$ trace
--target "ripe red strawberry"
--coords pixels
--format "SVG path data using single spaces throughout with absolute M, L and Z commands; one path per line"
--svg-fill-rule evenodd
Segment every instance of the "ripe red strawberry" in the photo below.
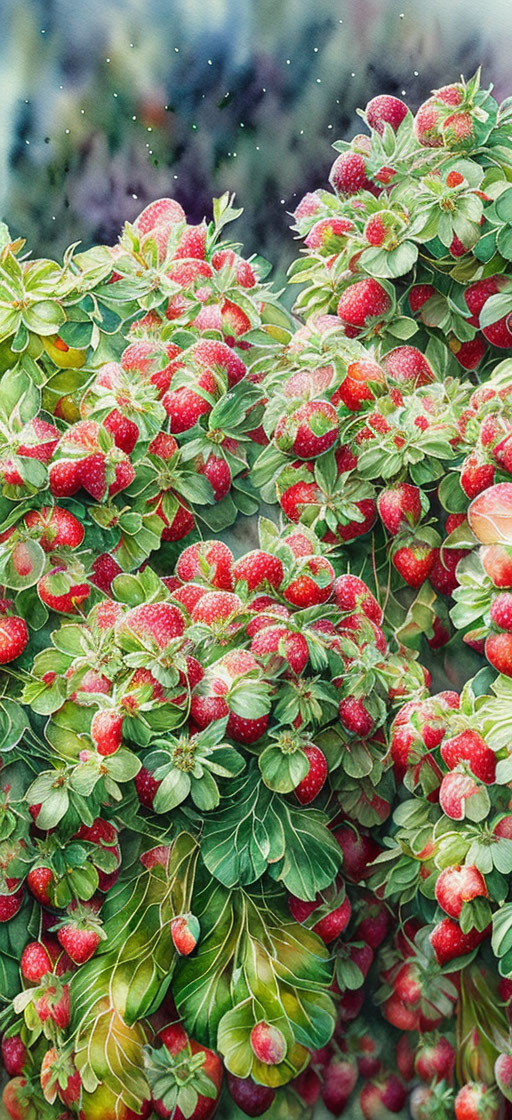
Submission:
M 316 222 L 309 232 L 304 242 L 306 247 L 312 249 L 318 249 L 330 254 L 341 251 L 346 241 L 347 234 L 354 231 L 353 222 L 345 218 L 330 217 L 322 219 Z
M 76 582 L 71 571 L 61 565 L 53 568 L 39 579 L 37 586 L 38 595 L 43 603 L 51 609 L 61 613 L 73 614 L 77 613 L 80 606 L 90 595 L 90 586 L 86 581 Z
M 91 926 L 91 916 L 86 916 L 74 918 L 70 916 L 70 920 L 60 926 L 57 932 L 57 937 L 62 947 L 73 962 L 78 965 L 83 964 L 93 956 L 100 942 L 100 934 L 97 927 Z
M 332 1057 L 323 1072 L 322 1099 L 329 1112 L 335 1116 L 340 1116 L 344 1110 L 358 1079 L 358 1067 L 354 1057 L 343 1054 L 339 1054 Z
M 279 558 L 265 551 L 258 549 L 247 553 L 234 564 L 233 575 L 235 581 L 244 581 L 247 585 L 247 591 L 251 592 L 268 588 L 278 589 L 283 581 L 284 575 L 283 565 Z
M 348 825 L 336 830 L 334 835 L 343 853 L 343 875 L 356 883 L 368 878 L 373 872 L 372 863 L 380 853 L 382 849 L 370 836 L 358 831 L 355 827 Z
M 230 269 L 234 269 L 237 284 L 244 288 L 252 288 L 256 283 L 256 275 L 251 264 L 239 256 L 232 249 L 222 249 L 214 251 L 211 260 L 212 267 L 217 271 L 223 268 Z
M 419 487 L 406 483 L 398 483 L 392 488 L 381 491 L 377 501 L 377 505 L 380 517 L 385 527 L 391 535 L 396 535 L 403 527 L 415 527 L 420 519 L 422 512 L 421 500 Z
M 339 705 L 339 716 L 342 723 L 346 730 L 356 735 L 360 738 L 367 738 L 372 732 L 374 725 L 374 720 L 365 707 L 363 700 L 353 697 L 349 697 L 342 700 Z
M 114 558 L 109 553 L 101 553 L 92 562 L 91 569 L 90 582 L 100 590 L 107 594 L 111 594 L 113 580 L 117 575 L 121 574 L 122 570 L 120 566 Z
M 230 466 L 226 460 L 222 455 L 211 452 L 206 459 L 200 454 L 194 461 L 194 467 L 198 473 L 207 478 L 211 485 L 213 490 L 213 495 L 216 502 L 221 501 L 228 493 L 231 487 L 232 481 L 232 476 Z
M 47 948 L 42 942 L 35 941 L 29 943 L 23 951 L 20 962 L 20 966 L 23 977 L 31 983 L 38 984 L 44 975 L 53 970 L 53 963 Z
M 15 615 L 0 617 L 0 664 L 5 664 L 10 662 L 22 654 L 28 643 L 29 637 L 28 627 L 24 619 Z
M 60 547 L 65 546 L 75 549 L 81 545 L 84 537 L 84 528 L 78 519 L 68 510 L 58 506 L 49 507 L 45 506 L 38 510 L 31 510 L 24 515 L 24 523 L 27 528 L 38 530 L 38 540 L 45 552 L 51 552 Z
M 4 1034 L 1 1041 L 1 1057 L 6 1073 L 11 1077 L 20 1076 L 23 1072 L 28 1060 L 28 1053 L 25 1045 L 20 1035 L 6 1035 Z
M 376 399 L 374 389 L 386 385 L 382 369 L 375 361 L 368 359 L 361 359 L 350 363 L 347 367 L 347 375 L 342 383 L 331 397 L 331 402 L 336 408 L 341 402 L 352 411 L 360 411 L 363 402 Z
M 393 382 L 412 389 L 427 385 L 435 380 L 433 372 L 427 360 L 418 348 L 410 345 L 402 345 L 394 348 L 383 357 L 382 364 L 387 379 Z
M 269 659 L 265 662 L 268 672 L 278 672 L 282 667 L 283 663 L 287 663 L 292 672 L 300 676 L 309 661 L 309 650 L 307 642 L 302 634 L 288 630 L 284 626 L 264 624 L 262 628 L 257 631 L 252 639 L 250 649 L 259 658 Z
M 468 811 L 468 806 L 471 802 L 471 798 L 476 797 L 480 794 L 480 787 L 471 774 L 456 769 L 443 776 L 439 790 L 439 804 L 445 815 L 454 820 L 463 820 Z
M 250 1045 L 257 1059 L 266 1065 L 278 1065 L 285 1059 L 287 1051 L 287 1044 L 284 1036 L 279 1028 L 262 1020 L 256 1023 L 250 1034 Z
M 290 486 L 279 495 L 279 499 L 282 509 L 285 514 L 291 521 L 296 523 L 300 521 L 302 515 L 308 507 L 317 504 L 321 504 L 322 498 L 321 492 L 315 483 L 309 483 L 301 481 Z
M 330 170 L 329 181 L 336 193 L 348 197 L 362 190 L 371 189 L 372 185 L 367 175 L 366 162 L 363 156 L 359 153 L 347 150 L 337 157 Z
M 512 676 L 512 633 L 507 632 L 496 634 L 490 634 L 485 641 L 485 655 L 490 663 L 498 672 L 510 677 Z
M 495 322 L 483 328 L 482 333 L 489 343 L 501 349 L 512 347 L 512 333 L 509 326 L 510 320 L 510 313 Z
M 273 1103 L 275 1096 L 275 1089 L 258 1083 L 251 1078 L 239 1078 L 227 1071 L 227 1087 L 234 1102 L 243 1113 L 250 1117 L 258 1117 L 267 1111 Z
M 144 807 L 152 810 L 155 795 L 161 783 L 155 779 L 152 773 L 143 766 L 134 779 L 138 800 Z
M 441 756 L 448 767 L 451 771 L 462 762 L 467 763 L 475 777 L 486 784 L 491 784 L 495 782 L 496 762 L 496 756 L 481 735 L 476 730 L 468 729 L 449 739 L 444 740 L 441 746 Z
M 302 403 L 291 416 L 283 415 L 278 422 L 275 430 L 274 439 L 277 447 L 286 453 L 302 459 L 316 458 L 333 446 L 338 436 L 338 417 L 336 411 L 329 402 L 321 400 L 313 400 Z
M 71 1110 L 80 1102 L 82 1082 L 80 1073 L 76 1068 L 70 1056 L 66 1054 L 59 1054 L 55 1047 L 51 1047 L 44 1056 L 41 1064 L 40 1081 L 44 1097 L 50 1103 L 54 1103 L 57 1097 Z
M 480 324 L 479 319 L 480 314 L 486 302 L 490 297 L 499 293 L 507 283 L 507 278 L 499 274 L 493 276 L 487 277 L 469 285 L 464 292 L 464 298 L 471 315 L 467 322 L 478 328 Z
M 475 338 L 461 343 L 457 339 L 453 338 L 449 340 L 448 344 L 457 361 L 464 369 L 471 370 L 477 369 L 487 352 L 488 348 L 485 342 L 482 338 L 475 336 Z
M 44 906 L 53 906 L 53 898 L 54 876 L 52 870 L 46 866 L 39 866 L 30 870 L 27 876 L 27 884 L 31 892 L 40 904 Z
M 299 608 L 306 608 L 326 602 L 331 596 L 334 584 L 335 574 L 334 569 L 326 557 L 318 556 L 307 557 L 301 564 L 298 573 L 285 586 L 283 590 L 283 597 L 290 603 Z
M 467 954 L 477 947 L 490 933 L 490 927 L 483 931 L 479 931 L 474 927 L 467 935 L 462 932 L 457 922 L 449 917 L 445 917 L 437 924 L 430 935 L 430 939 L 438 964 L 443 966 L 458 957 Z
M 191 613 L 193 622 L 201 622 L 210 626 L 218 622 L 229 620 L 238 614 L 244 608 L 239 596 L 231 592 L 223 591 L 216 592 L 208 592 L 198 600 Z
M 359 1101 L 361 1111 L 365 1120 L 378 1120 L 386 1115 L 386 1111 L 393 1113 L 397 1113 L 401 1111 L 405 1103 L 407 1094 L 405 1088 L 400 1080 L 392 1073 L 368 1081 L 364 1084 L 360 1092 Z
M 90 733 L 96 749 L 101 756 L 109 756 L 119 749 L 122 743 L 122 732 L 124 715 L 116 710 L 116 709 L 99 709 L 94 715 L 91 724 Z
M 408 108 L 406 104 L 398 98 L 388 95 L 378 95 L 369 101 L 365 110 L 365 114 L 368 125 L 382 135 L 386 124 L 389 123 L 395 132 L 407 114 Z
M 181 206 L 176 200 L 168 198 L 161 198 L 151 203 L 143 210 L 135 221 L 135 225 L 140 235 L 144 235 L 163 223 L 178 223 L 186 220 L 186 215 Z
M 459 549 L 444 549 L 443 551 L 435 549 L 435 559 L 429 575 L 429 580 L 433 588 L 440 593 L 446 595 L 451 595 L 459 583 L 457 578 L 456 571 L 459 562 L 467 554 L 467 550 Z
M 382 621 L 383 614 L 382 609 L 375 598 L 366 585 L 360 578 L 347 573 L 340 576 L 334 582 L 334 594 L 336 605 L 344 612 L 360 610 L 372 621 L 379 625 Z
M 437 902 L 448 915 L 454 918 L 459 918 L 465 902 L 469 902 L 478 897 L 488 897 L 488 892 L 485 880 L 478 869 L 474 865 L 447 867 L 440 874 L 436 882 L 435 895 Z
M 7 922 L 17 914 L 23 902 L 24 896 L 23 885 L 19 886 L 19 880 L 14 878 L 6 878 L 5 885 L 8 891 L 0 894 L 0 922 Z
M 454 1103 L 454 1114 L 455 1120 L 497 1120 L 501 1114 L 500 1101 L 496 1088 L 477 1081 L 472 1081 L 465 1084 L 456 1095 Z
M 490 610 L 490 616 L 493 623 L 502 630 L 508 631 L 512 631 L 512 592 L 502 592 L 493 600 Z
M 421 586 L 429 576 L 436 558 L 436 550 L 428 545 L 421 542 L 413 545 L 400 547 L 392 554 L 392 563 L 404 580 L 410 587 L 417 588 Z
M 391 309 L 391 300 L 386 290 L 379 282 L 371 278 L 356 281 L 343 292 L 338 303 L 337 314 L 346 327 L 363 329 L 371 325 L 375 319 L 385 317 Z
M 452 1083 L 456 1054 L 454 1048 L 445 1036 L 430 1035 L 424 1035 L 415 1054 L 414 1063 L 414 1070 L 419 1077 L 429 1085 L 433 1080 L 438 1081 L 443 1080 Z
M 145 644 L 153 645 L 159 650 L 164 650 L 173 639 L 182 635 L 185 628 L 185 619 L 183 614 L 176 605 L 165 602 L 155 602 L 134 607 L 125 614 L 120 616 L 116 624 L 116 633 L 118 637 L 128 639 L 133 636 Z
M 179 955 L 186 956 L 193 952 L 198 942 L 200 934 L 200 925 L 196 916 L 191 913 L 174 918 L 171 923 L 171 935 L 173 943 Z
M 412 287 L 409 292 L 409 303 L 412 313 L 415 314 L 420 311 L 424 304 L 428 302 L 431 298 L 437 294 L 435 288 L 430 284 L 419 284 Z
M 116 447 L 117 447 L 129 455 L 134 449 L 137 443 L 139 436 L 139 429 L 136 423 L 117 409 L 113 409 L 103 422 L 103 426 L 112 436 Z
M 302 805 L 310 804 L 317 796 L 323 787 L 328 775 L 328 766 L 325 756 L 319 747 L 314 744 L 310 744 L 302 749 L 307 758 L 309 763 L 309 770 L 306 775 L 295 788 L 295 794 L 297 798 Z
M 495 469 L 494 465 L 483 461 L 477 452 L 472 452 L 465 460 L 462 466 L 460 476 L 460 484 L 468 498 L 473 498 L 486 489 L 493 485 L 495 476 Z
M 234 558 L 230 549 L 220 541 L 206 540 L 189 546 L 181 554 L 176 565 L 176 572 L 179 578 L 185 583 L 202 580 L 209 585 L 220 590 L 232 591 L 234 574 L 233 567 Z
M 380 946 L 386 937 L 391 927 L 391 917 L 387 908 L 375 895 L 365 894 L 362 900 L 364 917 L 359 920 L 353 935 L 354 940 L 362 940 L 374 950 Z
M 170 419 L 170 431 L 175 434 L 187 431 L 195 425 L 201 416 L 211 412 L 213 404 L 191 388 L 183 387 L 173 390 L 169 390 L 162 399 L 162 403 Z

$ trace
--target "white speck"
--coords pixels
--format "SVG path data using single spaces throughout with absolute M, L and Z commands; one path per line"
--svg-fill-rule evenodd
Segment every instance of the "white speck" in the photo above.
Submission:
M 351 77 L 355 77 L 355 72 L 351 72 Z
M 407 91 L 404 89 L 401 90 L 401 95 L 404 96 L 406 95 Z
M 40 32 L 43 36 L 46 32 L 46 29 L 41 29 L 41 32 Z
M 208 59 L 207 61 L 208 65 L 212 66 L 211 65 L 213 64 L 211 59 Z
M 26 145 L 29 145 L 30 143 L 30 142 L 27 138 L 25 141 Z
M 400 13 L 399 16 L 400 19 L 404 19 L 404 13 Z
M 174 48 L 175 53 L 179 53 L 179 48 L 177 47 Z
M 285 199 L 282 199 L 280 200 L 281 204 L 285 204 Z
M 83 109 L 81 109 L 80 112 L 83 116 L 85 114 L 85 110 Z
M 25 98 L 24 103 L 28 105 L 29 104 L 29 100 L 27 98 L 26 100 Z
M 109 63 L 110 63 L 111 60 L 110 57 L 106 57 L 106 62 Z
M 418 76 L 419 74 L 419 72 L 415 70 L 416 71 L 413 71 L 414 76 Z
M 302 128 L 300 131 L 300 135 L 303 135 L 304 134 L 304 130 Z
M 138 195 L 134 193 L 132 193 L 132 197 L 135 201 L 136 200 L 138 199 Z
M 59 89 L 62 90 L 64 88 L 63 85 L 59 85 Z
M 136 115 L 133 115 L 132 118 L 133 122 L 134 121 L 137 119 Z
M 286 59 L 286 64 L 289 65 L 290 65 L 291 61 L 290 59 Z
M 330 129 L 334 128 L 333 127 L 333 125 L 332 124 L 328 124 L 327 128 Z
M 316 81 L 317 84 L 321 84 L 321 79 L 319 78 L 317 78 Z
M 118 93 L 116 92 L 114 92 L 113 95 L 114 98 L 117 98 L 118 97 Z
M 244 128 L 245 126 L 243 122 L 240 122 L 240 128 Z
M 152 127 L 150 126 L 148 126 L 147 131 L 151 132 L 152 131 L 153 131 Z
M 70 129 L 68 127 L 66 130 L 65 128 L 65 133 L 68 134 L 70 133 Z
M 314 52 L 314 53 L 318 53 L 319 49 L 320 48 L 317 47 L 313 48 Z
M 258 151 L 260 150 L 260 146 L 258 145 L 256 145 L 256 150 Z
M 266 91 L 266 87 L 262 87 L 262 92 L 265 93 L 266 93 L 267 89 Z
M 173 177 L 176 181 L 178 179 L 178 175 L 176 174 L 174 174 Z
M 56 216 L 54 215 L 52 215 L 52 220 L 54 221 L 56 220 Z

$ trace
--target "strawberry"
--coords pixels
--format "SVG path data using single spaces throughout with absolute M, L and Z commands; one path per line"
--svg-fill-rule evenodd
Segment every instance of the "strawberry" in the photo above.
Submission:
M 288 487 L 279 495 L 279 499 L 282 509 L 286 516 L 293 522 L 299 522 L 303 513 L 309 506 L 322 503 L 322 497 L 321 492 L 315 483 L 309 483 L 301 481 Z
M 301 564 L 297 574 L 284 586 L 283 595 L 286 600 L 294 606 L 302 609 L 326 602 L 331 596 L 334 584 L 335 574 L 334 569 L 326 557 L 312 556 L 305 559 Z
M 340 576 L 334 582 L 334 595 L 336 604 L 343 612 L 358 610 L 362 611 L 369 619 L 378 625 L 382 622 L 383 612 L 377 601 L 364 582 L 358 577 L 347 573 Z
M 467 865 L 445 868 L 438 877 L 435 888 L 435 896 L 438 903 L 441 907 L 450 917 L 459 918 L 465 902 L 469 902 L 478 897 L 488 897 L 488 891 L 484 878 L 475 866 Z
M 454 1047 L 444 1036 L 424 1035 L 415 1054 L 413 1071 L 424 1081 L 429 1085 L 433 1080 L 437 1081 L 444 1080 L 450 1084 L 452 1082 L 456 1055 Z
M 495 468 L 492 464 L 483 461 L 477 452 L 472 452 L 463 462 L 460 475 L 460 484 L 468 498 L 474 498 L 493 484 L 495 476 Z
M 138 800 L 144 807 L 152 810 L 155 795 L 161 783 L 154 778 L 152 773 L 143 766 L 134 779 Z
M 191 913 L 174 918 L 171 923 L 171 935 L 174 946 L 180 956 L 188 956 L 195 948 L 198 942 L 200 934 L 200 925 L 198 919 Z
M 490 617 L 495 626 L 502 630 L 508 631 L 512 631 L 512 592 L 502 592 L 493 600 L 490 610 Z
M 145 235 L 163 223 L 178 223 L 184 221 L 186 217 L 182 207 L 176 200 L 168 198 L 161 198 L 149 204 L 140 214 L 135 222 L 135 226 L 140 235 Z
M 385 288 L 377 281 L 371 278 L 356 281 L 343 292 L 337 306 L 337 314 L 339 318 L 346 327 L 364 329 L 370 326 L 375 319 L 385 317 L 391 309 L 391 300 Z
M 421 542 L 410 546 L 399 547 L 392 555 L 392 563 L 404 580 L 410 587 L 417 588 L 421 586 L 429 576 L 436 558 L 436 551 L 430 546 Z
M 54 876 L 52 870 L 47 866 L 43 865 L 30 870 L 27 876 L 27 884 L 30 890 L 33 895 L 41 905 L 51 907 L 53 903 Z
M 250 1045 L 257 1059 L 265 1065 L 278 1065 L 285 1059 L 287 1048 L 286 1040 L 279 1028 L 264 1021 L 258 1021 L 251 1030 L 250 1039 Z
M 184 432 L 194 427 L 201 416 L 211 412 L 213 404 L 191 388 L 184 387 L 168 391 L 162 399 L 162 403 L 169 417 L 170 423 L 170 430 L 174 435 Z
M 370 189 L 372 185 L 367 175 L 366 162 L 361 154 L 351 151 L 346 151 L 337 157 L 332 166 L 329 175 L 329 181 L 336 193 L 348 197 L 362 190 Z
M 242 1079 L 227 1071 L 227 1087 L 234 1102 L 245 1115 L 252 1117 L 258 1117 L 267 1111 L 273 1103 L 275 1096 L 275 1091 L 272 1087 L 259 1084 L 249 1077 Z
M 194 461 L 194 466 L 198 473 L 206 477 L 212 486 L 214 499 L 216 501 L 221 501 L 228 493 L 231 487 L 232 481 L 232 476 L 230 467 L 225 458 L 221 455 L 217 455 L 212 452 L 205 458 L 200 454 Z
M 495 780 L 496 766 L 496 758 L 494 753 L 480 734 L 476 730 L 468 729 L 449 739 L 444 740 L 441 746 L 441 757 L 451 771 L 462 762 L 467 763 L 475 777 L 486 784 L 493 784 Z
M 495 275 L 480 280 L 467 286 L 464 292 L 464 299 L 468 309 L 472 313 L 468 321 L 472 325 L 478 328 L 480 324 L 479 319 L 480 314 L 487 300 L 492 296 L 498 294 L 507 283 L 507 278 L 500 275 Z
M 73 962 L 78 965 L 83 964 L 93 956 L 101 940 L 100 933 L 97 926 L 92 926 L 90 916 L 85 915 L 81 917 L 73 918 L 61 925 L 57 932 L 57 937 L 62 947 Z
M 482 329 L 482 333 L 488 342 L 500 349 L 509 349 L 512 345 L 512 333 L 509 326 L 510 320 L 510 313 Z
M 145 1059 L 145 1071 L 153 1095 L 152 1106 L 159 1116 L 180 1120 L 209 1120 L 217 1108 L 222 1081 L 223 1068 L 219 1057 L 212 1051 L 189 1038 L 179 1022 L 160 1030 L 158 1037 L 164 1045 L 158 1051 L 148 1046 Z M 204 1096 L 201 1092 L 201 1082 L 197 1080 L 197 1089 L 195 1083 L 198 1073 L 203 1081 L 206 1076 L 211 1083 L 211 1096 Z M 183 1110 L 179 1105 L 182 1100 Z
M 485 571 L 493 583 L 496 588 L 512 588 L 512 547 L 500 544 L 486 546 L 480 549 L 480 557 Z
M 41 1022 L 44 1023 L 50 1020 L 63 1032 L 69 1026 L 71 1005 L 69 985 L 61 982 L 57 979 L 49 978 L 45 985 L 43 977 L 43 985 L 37 990 L 39 994 L 34 999 L 34 1008 Z
M 329 944 L 344 932 L 349 923 L 351 915 L 351 905 L 347 896 L 342 903 L 324 917 L 317 921 L 313 927 L 313 931 L 322 939 L 325 944 Z
M 403 1081 L 407 1083 L 413 1080 L 415 1073 L 415 1050 L 411 1040 L 408 1034 L 403 1033 L 396 1044 L 396 1063 L 398 1071 Z
M 473 777 L 459 769 L 455 769 L 443 777 L 439 790 L 439 804 L 445 815 L 454 820 L 462 820 L 469 811 L 468 806 L 471 802 L 471 798 L 480 796 L 480 787 Z
M 236 282 L 243 288 L 252 288 L 256 283 L 256 276 L 253 268 L 250 263 L 239 256 L 232 249 L 219 249 L 214 252 L 211 259 L 212 268 L 217 271 L 224 268 L 235 271 Z
M 4 1034 L 1 1041 L 1 1056 L 4 1068 L 9 1077 L 21 1076 L 28 1061 L 28 1054 L 27 1049 L 20 1035 L 16 1034 L 12 1035 L 8 1035 Z
M 267 670 L 277 672 L 282 668 L 283 662 L 287 664 L 294 674 L 300 675 L 307 665 L 309 658 L 309 648 L 306 640 L 302 634 L 287 630 L 284 626 L 264 624 L 257 632 L 252 639 L 250 649 L 258 658 L 264 658 Z
M 9 1116 L 14 1120 L 36 1120 L 36 1113 L 31 1103 L 30 1096 L 30 1088 L 25 1077 L 17 1076 L 8 1081 L 3 1089 L 2 1096 L 2 1102 Z
M 500 1053 L 496 1060 L 494 1068 L 494 1075 L 500 1091 L 508 1101 L 511 1097 L 512 1075 L 512 1056 L 508 1053 Z
M 485 655 L 492 666 L 500 673 L 508 677 L 512 677 L 512 633 L 507 632 L 496 634 L 490 634 L 485 641 Z
M 419 487 L 406 483 L 398 483 L 392 488 L 381 491 L 377 501 L 378 511 L 384 526 L 391 535 L 395 535 L 404 527 L 415 527 L 421 517 L 422 511 Z
M 366 120 L 370 128 L 375 129 L 379 135 L 383 134 L 387 122 L 395 132 L 407 114 L 408 110 L 407 106 L 404 102 L 397 98 L 389 95 L 378 95 L 370 100 L 366 105 L 365 114 Z
M 329 1112 L 335 1116 L 340 1116 L 344 1110 L 358 1079 L 358 1068 L 355 1059 L 349 1055 L 339 1054 L 332 1057 L 323 1072 L 322 1099 Z
M 361 1111 L 365 1120 L 375 1120 L 386 1115 L 386 1111 L 396 1113 L 400 1112 L 405 1103 L 407 1094 L 402 1082 L 393 1074 L 383 1074 L 377 1079 L 373 1079 L 365 1083 L 360 1091 L 359 1100 Z
M 489 349 L 482 338 L 475 336 L 475 338 L 461 343 L 458 339 L 450 338 L 448 344 L 458 363 L 465 369 L 471 371 L 477 369 Z
M 336 411 L 329 402 L 320 400 L 311 400 L 300 405 L 291 416 L 283 415 L 276 425 L 274 439 L 277 447 L 284 452 L 300 459 L 312 459 L 324 453 L 335 443 L 338 435 L 338 417 Z
M 456 573 L 458 564 L 467 554 L 467 550 L 459 549 L 446 549 L 442 551 L 436 549 L 434 562 L 429 574 L 429 580 L 432 587 L 441 594 L 447 595 L 451 595 L 455 589 L 459 584 Z
M 463 1086 L 456 1095 L 454 1103 L 454 1114 L 455 1120 L 497 1120 L 501 1114 L 499 1097 L 495 1088 L 487 1085 L 482 1082 L 470 1081 Z
M 209 626 L 222 622 L 230 620 L 238 614 L 243 608 L 242 602 L 238 595 L 225 591 L 208 592 L 198 600 L 192 611 L 192 621 L 201 622 Z
M 347 367 L 347 373 L 344 380 L 331 397 L 331 404 L 336 407 L 341 403 L 345 404 L 350 410 L 356 412 L 360 410 L 364 402 L 375 399 L 375 389 L 386 386 L 382 369 L 376 362 L 369 359 L 361 359 L 351 362 Z
M 310 804 L 317 796 L 323 787 L 328 775 L 328 766 L 325 756 L 319 747 L 314 744 L 311 744 L 303 748 L 303 752 L 309 763 L 309 769 L 306 775 L 295 788 L 295 794 L 297 798 L 302 805 Z
M 391 925 L 391 921 L 389 912 L 385 905 L 375 896 L 367 894 L 363 897 L 364 917 L 358 923 L 353 935 L 355 940 L 362 940 L 374 950 L 378 948 L 384 940 L 388 933 Z
M 345 729 L 351 733 L 363 739 L 368 737 L 373 729 L 374 725 L 374 720 L 365 707 L 363 700 L 351 696 L 340 701 L 339 708 L 339 717 Z
M 80 1101 L 82 1081 L 81 1076 L 70 1057 L 64 1054 L 59 1054 L 55 1047 L 51 1047 L 44 1056 L 41 1064 L 40 1079 L 41 1086 L 45 1099 L 52 1103 L 56 1100 L 58 1094 L 59 1099 L 70 1109 Z
M 154 602 L 140 605 L 132 608 L 125 614 L 120 616 L 116 624 L 116 635 L 120 640 L 135 638 L 147 647 L 155 648 L 159 651 L 165 650 L 171 641 L 184 633 L 185 625 L 185 619 L 183 614 L 176 605 L 165 602 Z
M 409 304 L 413 314 L 420 312 L 422 307 L 437 294 L 435 288 L 430 284 L 419 284 L 413 286 L 409 292 Z
M 453 960 L 474 950 L 490 933 L 489 927 L 483 931 L 478 931 L 475 926 L 467 935 L 462 932 L 457 922 L 449 917 L 445 917 L 437 924 L 430 935 L 430 941 L 439 965 L 444 966 Z
M 22 654 L 28 643 L 29 637 L 28 627 L 24 619 L 16 615 L 4 616 L 0 617 L 0 664 L 5 664 L 12 661 Z
M 191 258 L 204 259 L 206 254 L 205 250 L 207 234 L 208 230 L 205 221 L 201 225 L 188 225 L 181 235 L 178 243 L 178 247 L 175 254 L 175 258 Z
M 122 741 L 122 732 L 124 715 L 115 709 L 99 709 L 94 715 L 91 724 L 90 733 L 96 749 L 101 756 L 109 756 L 120 748 Z
M 381 852 L 380 846 L 369 836 L 362 832 L 358 832 L 355 827 L 349 825 L 337 830 L 334 835 L 343 853 L 343 874 L 354 882 L 359 882 L 370 877 L 373 872 L 372 863 Z
M 112 435 L 115 445 L 128 455 L 133 451 L 137 443 L 139 436 L 139 429 L 136 423 L 121 413 L 118 409 L 114 409 L 108 415 L 103 422 L 104 428 Z
M 78 519 L 66 509 L 58 506 L 51 507 L 45 506 L 38 510 L 31 510 L 24 515 L 24 523 L 27 528 L 37 530 L 38 540 L 45 552 L 49 553 L 60 547 L 65 546 L 75 549 L 81 545 L 84 537 L 84 528 Z
M 20 966 L 23 977 L 31 983 L 38 984 L 44 975 L 53 970 L 53 964 L 46 946 L 40 942 L 36 941 L 34 942 L 29 942 L 23 951 L 20 962 Z
M 176 574 L 185 584 L 193 581 L 202 580 L 209 585 L 220 590 L 232 591 L 234 575 L 233 566 L 234 559 L 232 553 L 228 547 L 220 541 L 207 540 L 191 545 L 182 552 L 176 564 Z
M 37 417 L 25 424 L 19 435 L 19 441 L 17 449 L 18 454 L 27 457 L 36 459 L 41 462 L 48 463 L 51 459 L 58 442 L 60 433 L 55 426 L 39 417 Z
M 90 596 L 90 586 L 86 581 L 75 582 L 72 572 L 62 564 L 53 568 L 39 579 L 37 586 L 38 595 L 43 603 L 51 609 L 61 613 L 76 614 L 82 603 Z
M 279 558 L 263 550 L 258 549 L 247 553 L 234 564 L 233 571 L 234 580 L 246 583 L 248 593 L 268 588 L 279 589 L 284 577 L 283 564 Z
M 109 553 L 101 553 L 92 561 L 91 570 L 90 581 L 93 585 L 106 594 L 111 594 L 113 579 L 123 571 L 115 559 Z
M 414 389 L 428 384 L 434 380 L 434 374 L 428 362 L 419 349 L 409 345 L 402 345 L 394 348 L 385 355 L 382 360 L 382 365 L 387 379 L 402 386 Z

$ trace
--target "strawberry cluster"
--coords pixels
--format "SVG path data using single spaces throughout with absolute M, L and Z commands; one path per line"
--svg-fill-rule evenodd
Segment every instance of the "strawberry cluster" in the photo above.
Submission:
M 3 1097 L 7 1104 L 26 1098 L 50 1114 L 56 1100 L 86 1120 L 96 1117 L 116 1092 L 115 1078 L 102 1073 L 93 1043 L 106 1024 L 139 1054 L 137 1077 L 127 1083 L 115 1115 L 132 1118 L 145 1100 L 163 1117 L 180 1105 L 183 1078 L 194 1093 L 191 1116 L 209 1116 L 218 1101 L 223 1058 L 230 1096 L 244 1108 L 267 1107 L 280 1085 L 333 1101 L 338 1092 L 339 1065 L 348 1061 L 357 1081 L 354 1041 L 347 1059 L 346 1026 L 357 1016 L 364 998 L 363 982 L 391 919 L 380 902 L 374 915 L 365 885 L 371 859 L 380 851 L 366 827 L 387 820 L 394 786 L 386 759 L 385 726 L 389 711 L 409 696 L 426 695 L 426 673 L 385 640 L 380 606 L 362 579 L 346 574 L 337 578 L 314 533 L 298 527 L 284 532 L 261 519 L 261 547 L 236 559 L 224 543 L 212 540 L 189 545 L 178 558 L 174 574 L 160 578 L 151 569 L 115 575 L 108 596 L 93 588 L 77 619 L 70 611 L 27 670 L 18 672 L 11 689 L 27 719 L 34 752 L 43 760 L 45 742 L 52 745 L 50 769 L 43 764 L 21 798 L 5 789 L 0 917 L 27 925 L 21 968 L 23 987 L 4 1014 L 4 1040 L 11 1079 Z M 266 953 L 266 939 L 275 937 L 268 967 L 275 971 L 275 990 L 260 988 L 259 967 L 250 964 L 234 946 L 221 968 L 233 972 L 231 995 L 221 999 L 217 1017 L 200 1015 L 192 992 L 204 983 L 204 965 L 219 935 L 210 908 L 229 909 L 238 933 Z M 291 937 L 299 957 L 291 973 L 286 948 Z M 112 1003 L 105 997 L 104 970 L 113 976 Z M 306 1022 L 302 1008 L 310 1003 L 323 1011 Z M 136 979 L 149 961 L 152 969 L 143 987 Z M 160 976 L 174 979 L 166 1002 Z M 27 924 L 27 913 L 34 898 L 39 907 Z M 152 944 L 152 900 L 158 903 Z M 262 820 L 266 839 L 254 844 Z M 237 1041 L 239 1031 L 248 1032 L 244 1048 Z

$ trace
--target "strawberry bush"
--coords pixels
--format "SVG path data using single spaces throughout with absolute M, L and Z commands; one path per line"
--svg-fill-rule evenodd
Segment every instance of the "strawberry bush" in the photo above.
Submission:
M 0 621 L 2 789 L 0 795 L 0 1020 L 4 1110 L 14 1120 L 130 1120 L 280 1117 L 409 1115 L 415 1120 L 506 1120 L 512 1099 L 512 840 L 510 740 L 512 721 L 512 289 L 511 116 L 476 77 L 438 89 L 414 114 L 394 96 L 375 97 L 361 114 L 369 132 L 338 144 L 328 191 L 320 188 L 300 201 L 293 219 L 304 249 L 290 270 L 290 282 L 302 286 L 292 314 L 267 280 L 269 265 L 225 237 L 238 213 L 229 194 L 214 200 L 212 220 L 191 226 L 177 201 L 159 198 L 123 229 L 116 246 L 68 250 L 62 262 L 34 260 L 0 227 Z

